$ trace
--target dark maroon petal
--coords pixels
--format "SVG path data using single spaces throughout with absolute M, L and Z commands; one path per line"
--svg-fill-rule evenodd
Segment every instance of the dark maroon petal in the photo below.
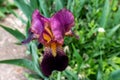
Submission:
M 71 28 L 72 27 L 74 26 L 74 17 L 72 13 L 68 10 L 67 9 L 63 9 L 59 11 L 55 14 L 53 16 L 51 19 L 51 27 L 53 34 L 54 35 L 56 40 L 61 43 L 63 42 L 63 39 L 65 32 L 69 31 Z
M 50 74 L 51 76 L 51 74 L 54 69 L 55 64 L 54 59 L 54 58 L 51 53 L 51 51 L 45 51 L 44 54 L 43 59 L 40 66 L 41 66 L 42 73 L 46 76 L 48 77 Z
M 55 64 L 55 70 L 61 71 L 65 70 L 66 66 L 67 68 L 68 62 L 68 58 L 63 51 L 57 51 L 57 54 L 55 62 L 56 66 Z
M 42 62 L 41 63 L 41 69 L 44 75 L 48 77 L 49 76 L 50 76 L 53 70 L 63 71 L 67 66 L 68 64 L 68 58 L 63 51 L 61 52 L 62 51 L 57 51 L 57 55 L 55 58 L 52 54 L 51 51 L 45 51 Z

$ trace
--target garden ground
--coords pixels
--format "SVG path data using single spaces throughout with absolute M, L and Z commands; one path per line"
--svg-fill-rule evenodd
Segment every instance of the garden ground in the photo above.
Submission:
M 1 28 L 0 29 L 0 60 L 13 59 L 24 58 L 28 57 L 26 58 L 30 57 L 26 55 L 25 52 L 26 49 L 24 45 L 22 46 L 21 46 L 14 44 L 18 41 L 16 39 L 7 32 Z M 30 72 L 30 71 L 21 67 L 16 66 L 12 65 L 4 64 L 0 64 L 0 80 L 27 80 L 24 75 L 25 72 Z M 6 18 L 1 21 L 0 20 L 0 24 L 4 24 L 6 26 L 10 26 L 10 27 L 19 29 L 21 32 L 24 32 L 24 26 L 20 21 L 20 20 L 15 17 L 14 16 L 10 14 L 11 15 L 6 16 Z M 17 13 L 21 15 L 23 14 L 18 10 L 16 10 Z

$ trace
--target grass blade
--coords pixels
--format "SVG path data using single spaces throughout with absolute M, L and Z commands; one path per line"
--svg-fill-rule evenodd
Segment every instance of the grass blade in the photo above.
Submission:
M 24 74 L 27 79 L 30 80 L 40 80 L 40 76 L 37 74 L 30 74 L 26 73 Z
M 58 11 L 63 8 L 63 5 L 62 0 L 55 0 L 55 10 Z
M 105 27 L 107 23 L 108 15 L 109 17 L 110 7 L 109 0 L 105 0 L 105 3 L 103 9 L 102 16 L 100 21 L 100 25 L 101 27 Z
M 19 66 L 24 67 L 33 71 L 34 71 L 40 75 L 40 77 L 45 78 L 40 71 L 36 66 L 34 63 L 34 62 L 31 61 L 26 59 L 13 59 L 9 60 L 4 60 L 0 61 L 0 63 L 10 64 Z
M 12 59 L 10 60 L 4 60 L 0 61 L 0 63 L 3 63 L 15 65 L 27 68 L 28 69 L 35 71 L 35 67 L 33 62 L 29 60 L 25 59 Z
M 57 80 L 61 80 L 61 72 L 58 72 L 57 79 Z
M 21 32 L 16 29 L 14 30 L 10 28 L 0 24 L 1 27 L 5 30 L 11 34 L 21 42 L 25 37 Z
M 102 51 L 100 51 L 100 55 L 98 68 L 97 79 L 98 80 L 103 80 L 103 62 L 102 53 L 101 55 Z
M 31 52 L 32 54 L 32 58 L 35 64 L 39 67 L 38 59 L 37 48 L 35 43 L 31 42 L 30 45 Z
M 78 50 L 74 48 L 76 47 L 72 44 L 73 52 L 76 59 L 76 61 L 78 65 L 77 73 L 79 73 L 81 64 L 82 64 L 82 60 L 83 61 L 81 56 L 80 55 L 77 51 Z
M 67 9 L 69 9 L 69 11 L 71 6 L 72 0 L 68 0 L 67 5 Z
M 33 11 L 31 8 L 33 8 L 29 6 L 31 5 L 27 5 L 30 3 L 26 4 L 26 0 L 14 0 L 14 1 L 18 7 L 19 8 L 21 9 L 28 19 L 32 17 L 31 16 Z
M 33 9 L 34 10 L 39 8 L 38 5 L 38 0 L 30 0 L 30 5 Z
M 116 70 L 112 72 L 111 73 L 109 79 L 110 80 L 120 80 L 120 69 Z
M 45 0 L 39 0 L 39 5 L 40 3 L 39 10 L 43 10 L 42 11 L 44 15 L 44 16 L 49 17 L 48 12 L 48 8 L 45 2 Z
M 68 79 L 69 80 L 78 80 L 78 76 L 76 74 L 69 70 L 65 70 L 64 73 L 67 77 Z
M 112 28 L 108 34 L 109 38 L 110 37 L 120 28 L 120 24 L 118 24 L 118 25 Z

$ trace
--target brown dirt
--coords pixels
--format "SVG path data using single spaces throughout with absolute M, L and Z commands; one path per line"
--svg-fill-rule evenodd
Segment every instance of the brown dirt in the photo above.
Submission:
M 20 45 L 20 46 L 15 44 L 16 41 L 17 43 L 17 40 L 11 35 L 0 27 L 0 60 L 13 59 L 24 58 L 28 58 L 28 55 L 25 54 L 26 48 L 24 45 Z M 0 64 L 0 80 L 27 80 L 24 75 L 24 73 L 29 72 L 30 72 L 30 71 L 21 67 L 16 66 L 12 65 L 4 64 Z M 12 28 L 16 28 L 22 32 L 24 32 L 24 28 L 25 30 L 24 26 L 20 20 L 15 17 L 11 14 L 7 16 L 4 20 L 0 21 L 0 24 L 2 24 Z M 18 14 L 22 15 L 21 12 L 22 11 L 17 10 L 16 11 Z

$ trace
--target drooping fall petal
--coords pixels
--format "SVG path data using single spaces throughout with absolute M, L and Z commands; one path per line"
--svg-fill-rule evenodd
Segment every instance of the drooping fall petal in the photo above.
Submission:
M 68 58 L 63 51 L 57 51 L 57 53 L 56 57 L 53 56 L 51 52 L 52 52 L 50 48 L 48 49 L 44 52 L 44 54 L 43 59 L 40 66 L 41 66 L 41 69 L 44 75 L 48 77 L 50 74 L 51 76 L 52 71 L 55 70 L 62 71 L 67 67 L 68 63 Z

